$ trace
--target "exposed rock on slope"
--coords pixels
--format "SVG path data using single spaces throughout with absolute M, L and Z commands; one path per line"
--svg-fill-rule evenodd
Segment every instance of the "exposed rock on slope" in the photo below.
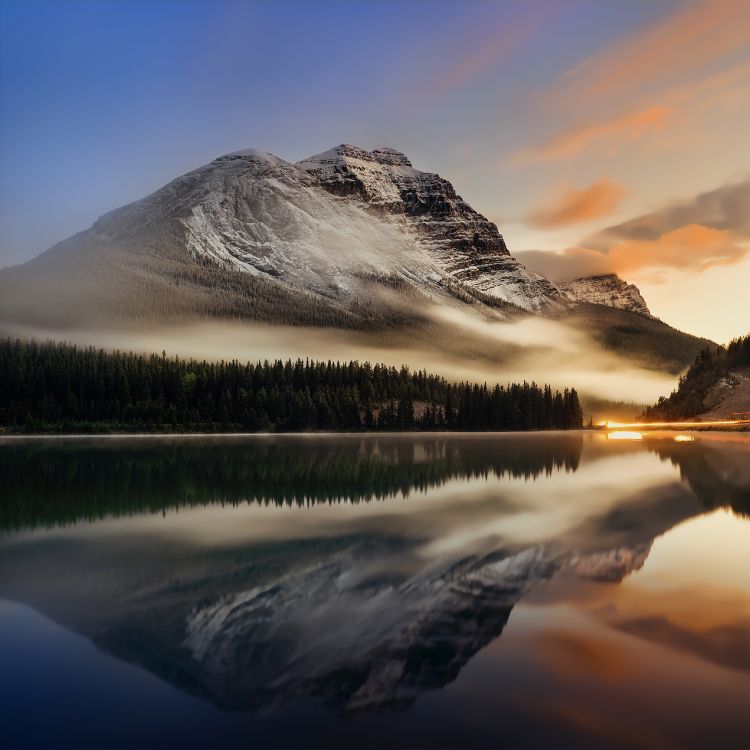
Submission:
M 743 413 L 750 416 L 750 367 L 730 372 L 722 378 L 709 390 L 704 398 L 703 403 L 706 410 L 700 415 L 702 420 L 706 421 L 732 418 Z
M 620 582 L 629 574 L 642 568 L 651 550 L 652 541 L 647 541 L 628 547 L 621 547 L 580 557 L 576 557 L 570 562 L 570 566 L 578 576 L 590 580 L 610 582 Z
M 558 288 L 570 299 L 585 302 L 603 305 L 646 315 L 651 314 L 645 301 L 637 287 L 621 279 L 615 274 L 605 274 L 580 278 L 566 283 L 558 284 Z

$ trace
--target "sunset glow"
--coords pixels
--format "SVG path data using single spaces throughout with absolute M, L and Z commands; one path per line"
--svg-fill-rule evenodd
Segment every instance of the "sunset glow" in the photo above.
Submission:
M 744 420 L 718 420 L 704 421 L 696 420 L 692 421 L 658 422 L 630 422 L 630 423 L 611 421 L 600 422 L 598 426 L 608 429 L 629 429 L 633 428 L 650 429 L 679 429 L 707 427 L 728 427 L 744 425 L 750 425 L 750 419 Z

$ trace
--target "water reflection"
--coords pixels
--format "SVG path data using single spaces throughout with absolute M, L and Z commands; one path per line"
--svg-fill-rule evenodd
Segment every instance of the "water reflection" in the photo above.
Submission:
M 0 494 L 6 499 L 0 510 L 0 528 L 9 529 L 54 525 L 148 511 L 155 512 L 191 506 L 253 502 L 296 506 L 344 501 L 354 503 L 424 492 L 454 479 L 472 479 L 490 476 L 532 479 L 560 470 L 575 471 L 581 457 L 582 435 L 570 433 L 488 442 L 485 438 L 468 436 L 460 440 L 443 437 L 381 436 L 302 436 L 199 438 L 53 439 L 41 441 L 7 440 L 0 447 Z
M 679 443 L 670 435 L 614 443 L 599 435 L 563 435 L 282 438 L 16 443 L 0 447 L 4 497 L 2 527 L 27 529 L 6 534 L 1 546 L 0 596 L 26 603 L 91 639 L 104 651 L 144 667 L 182 690 L 232 710 L 282 709 L 295 701 L 313 699 L 347 715 L 409 709 L 421 694 L 453 684 L 469 661 L 501 636 L 514 609 L 585 602 L 592 619 L 612 632 L 683 651 L 737 670 L 749 669 L 741 656 L 747 591 L 703 630 L 673 614 L 689 599 L 700 602 L 699 592 L 649 595 L 625 583 L 643 580 L 656 541 L 667 531 L 720 506 L 745 515 L 750 507 L 750 462 L 747 442 L 705 438 Z M 617 676 L 622 665 L 604 637 L 557 628 L 534 646 L 550 669 L 575 661 Z M 111 520 L 62 528 L 58 525 L 105 517 Z M 356 506 L 344 504 L 375 499 L 385 502 Z

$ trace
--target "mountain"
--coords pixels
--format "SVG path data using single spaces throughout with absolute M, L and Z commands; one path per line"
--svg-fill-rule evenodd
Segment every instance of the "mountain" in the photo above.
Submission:
M 527 270 L 510 255 L 496 226 L 466 204 L 445 179 L 413 168 L 405 156 L 392 149 L 365 150 L 344 145 L 296 164 L 253 149 L 229 154 L 182 176 L 146 198 L 103 216 L 89 229 L 61 243 L 31 262 L 0 273 L 4 320 L 90 320 L 93 313 L 116 319 L 169 319 L 212 316 L 353 327 L 377 317 L 376 309 L 399 307 L 388 301 L 393 291 L 407 288 L 418 301 L 459 296 L 536 311 L 561 296 L 551 282 Z
M 661 397 L 656 404 L 646 410 L 644 417 L 652 421 L 696 418 L 702 421 L 733 419 L 739 413 L 750 415 L 750 334 L 742 338 L 735 339 L 726 347 L 706 347 L 699 353 L 685 375 L 680 378 L 677 389 L 667 397 Z
M 570 299 L 585 302 L 599 304 L 645 315 L 651 314 L 647 305 L 638 288 L 634 285 L 626 282 L 613 273 L 579 278 L 566 283 L 558 283 L 558 288 Z
M 578 281 L 561 288 L 526 268 L 511 255 L 496 225 L 467 205 L 448 181 L 433 173 L 420 171 L 400 152 L 386 146 L 369 151 L 350 145 L 342 145 L 294 164 L 267 153 L 251 149 L 228 154 L 179 177 L 147 197 L 102 216 L 90 228 L 62 242 L 28 263 L 0 271 L 0 321 L 6 333 L 18 328 L 105 330 L 211 320 L 238 320 L 383 333 L 381 343 L 407 342 L 434 350 L 450 341 L 455 357 L 510 357 L 515 349 L 488 343 L 431 315 L 435 308 L 472 309 L 492 320 L 507 320 L 535 314 L 577 321 L 584 316 L 586 335 L 608 343 L 612 320 L 586 311 L 620 308 L 616 325 L 618 351 L 656 368 L 680 371 L 706 343 L 647 317 L 648 309 L 637 290 L 619 279 L 604 277 Z M 648 343 L 655 331 L 662 340 L 657 348 Z

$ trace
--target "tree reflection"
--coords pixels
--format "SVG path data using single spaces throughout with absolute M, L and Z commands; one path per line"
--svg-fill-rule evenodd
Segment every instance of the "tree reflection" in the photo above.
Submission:
M 423 492 L 452 480 L 507 476 L 529 480 L 558 471 L 576 471 L 583 446 L 581 434 L 534 436 L 535 440 L 434 437 L 381 437 L 313 439 L 303 437 L 247 439 L 105 440 L 18 442 L 0 446 L 0 528 L 7 530 L 70 524 L 78 521 L 212 504 L 266 503 L 303 506 L 320 503 L 363 502 Z

